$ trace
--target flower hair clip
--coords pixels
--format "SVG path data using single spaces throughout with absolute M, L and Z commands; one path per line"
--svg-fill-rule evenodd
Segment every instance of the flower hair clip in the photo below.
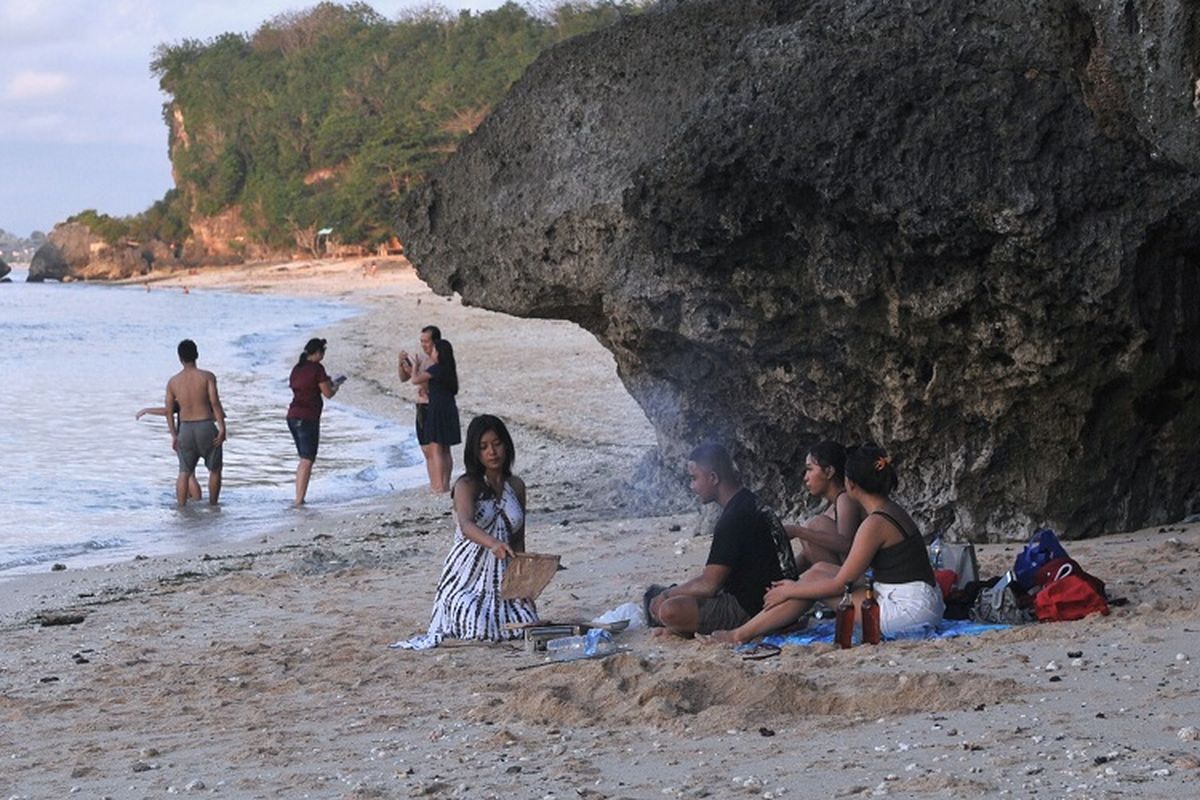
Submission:
M 874 469 L 877 473 L 883 471 L 892 462 L 889 456 L 879 456 L 874 463 Z

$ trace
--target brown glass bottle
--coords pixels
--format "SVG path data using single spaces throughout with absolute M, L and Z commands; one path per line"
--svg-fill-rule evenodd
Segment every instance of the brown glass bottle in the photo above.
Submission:
M 835 641 L 841 649 L 846 649 L 852 647 L 852 640 L 855 623 L 855 608 L 852 593 L 852 584 L 846 583 L 843 597 L 836 609 Z
M 866 593 L 860 607 L 861 614 L 862 640 L 863 644 L 879 644 L 881 640 L 880 607 L 875 596 L 873 580 L 869 579 L 867 584 Z

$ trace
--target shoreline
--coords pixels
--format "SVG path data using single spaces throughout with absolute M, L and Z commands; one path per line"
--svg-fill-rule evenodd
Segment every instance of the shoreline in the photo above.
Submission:
M 372 308 L 352 296 L 328 298 L 316 290 L 292 299 L 281 284 L 275 298 L 222 289 L 219 281 L 193 291 L 193 299 L 163 286 L 152 296 L 139 286 L 103 284 L 17 288 L 8 303 L 19 338 L 21 319 L 54 319 L 60 305 L 98 311 L 98 319 L 133 317 L 137 331 L 119 348 L 108 342 L 109 351 L 138 354 L 118 385 L 109 386 L 101 415 L 122 434 L 120 463 L 56 475 L 68 490 L 78 486 L 77 503 L 61 496 L 46 507 L 20 500 L 42 490 L 26 477 L 13 473 L 9 516 L 4 543 L 0 583 L 62 565 L 71 570 L 105 566 L 143 556 L 186 555 L 203 542 L 247 542 L 279 528 L 291 501 L 295 451 L 282 423 L 283 410 L 273 413 L 280 383 L 286 396 L 286 371 L 293 362 L 294 321 L 337 331 L 340 320 L 369 313 Z M 134 427 L 129 420 L 137 406 L 154 397 L 162 404 L 162 382 L 145 367 L 162 352 L 144 328 L 158 319 L 173 331 L 200 331 L 201 347 L 218 373 L 233 435 L 221 507 L 191 504 L 180 514 L 174 505 L 174 455 L 155 438 L 165 424 L 151 416 Z M 361 503 L 396 489 L 420 485 L 425 471 L 410 426 L 340 401 L 349 395 L 339 395 L 331 432 L 339 446 L 329 449 L 321 469 L 324 511 L 335 511 L 343 503 Z M 8 379 L 8 400 L 15 402 L 14 387 L 56 382 L 57 353 L 43 366 L 27 355 Z M 225 323 L 211 328 L 204 310 L 213 308 Z M 42 451 L 41 464 L 63 458 L 52 447 Z M 156 463 L 165 466 L 169 456 L 169 481 L 158 482 Z M 177 370 L 172 340 L 164 361 Z M 9 444 L 28 449 L 19 429 Z M 20 427 L 23 419 L 14 407 L 13 423 Z M 79 370 L 71 370 L 64 385 L 69 386 Z M 109 490 L 115 475 L 122 484 Z M 128 415 L 120 409 L 134 400 Z M 199 319 L 179 324 L 190 315 Z M 276 381 L 282 366 L 284 381 Z
M 790 648 L 766 661 L 744 661 L 728 647 L 628 631 L 617 638 L 629 650 L 605 660 L 545 665 L 517 644 L 449 643 L 429 653 L 397 652 L 385 645 L 423 630 L 451 533 L 448 500 L 419 488 L 284 519 L 278 533 L 217 548 L 87 569 L 19 576 L 2 584 L 6 599 L 0 619 L 0 753 L 7 761 L 0 785 L 5 797 L 136 797 L 174 793 L 232 797 L 679 798 L 930 797 L 987 796 L 1101 798 L 1186 796 L 1200 777 L 1200 588 L 1200 525 L 1173 525 L 1064 544 L 1069 553 L 1128 603 L 1078 622 L 1033 624 L 961 639 L 892 642 L 840 652 L 827 644 Z M 617 379 L 611 357 L 589 335 L 565 323 L 513 319 L 434 296 L 399 262 L 362 276 L 362 261 L 213 269 L 212 274 L 167 276 L 157 286 L 349 296 L 369 311 L 326 330 L 339 371 L 358 376 L 338 398 L 376 414 L 411 419 L 411 390 L 394 378 L 396 349 L 413 349 L 420 324 L 439 324 L 462 356 L 461 416 L 489 410 L 511 422 L 519 472 L 529 486 L 529 549 L 562 555 L 564 567 L 537 602 L 543 617 L 581 621 L 639 597 L 646 584 L 679 580 L 701 569 L 708 549 L 697 511 L 646 515 L 622 496 L 624 483 L 654 443 L 653 433 Z M 1017 544 L 977 545 L 982 576 L 1001 574 L 1012 563 Z M 30 619 L 55 610 L 83 616 L 78 624 L 40 626 Z M 320 495 L 319 466 L 309 494 Z
M 308 332 L 337 344 L 336 370 L 352 376 L 337 400 L 372 415 L 401 421 L 411 420 L 415 412 L 414 389 L 398 380 L 394 362 L 398 348 L 415 349 L 425 308 L 450 332 L 459 323 L 472 330 L 462 340 L 485 351 L 459 354 L 464 387 L 458 398 L 464 433 L 470 417 L 508 401 L 471 379 L 471 371 L 495 357 L 495 347 L 484 340 L 505 323 L 531 327 L 523 336 L 546 348 L 589 351 L 590 383 L 606 382 L 604 389 L 587 393 L 597 395 L 587 419 L 564 419 L 559 426 L 541 426 L 536 416 L 544 404 L 531 398 L 515 397 L 519 416 L 504 416 L 520 448 L 552 456 L 547 470 L 521 473 L 539 480 L 559 481 L 569 445 L 588 443 L 610 451 L 600 459 L 614 482 L 653 447 L 653 431 L 642 416 L 641 444 L 604 441 L 587 421 L 619 420 L 627 426 L 630 415 L 642 415 L 616 378 L 615 366 L 591 336 L 567 322 L 517 319 L 484 310 L 465 307 L 457 300 L 433 295 L 403 257 L 368 257 L 362 258 L 258 263 L 191 270 L 169 269 L 134 278 L 100 282 L 112 286 L 152 285 L 157 290 L 190 289 L 315 298 L 348 302 L 362 311 L 349 318 Z M 67 602 L 77 580 L 85 587 L 112 582 L 98 576 L 114 574 L 137 581 L 143 573 L 172 574 L 175 562 L 192 567 L 203 557 L 222 558 L 266 544 L 272 550 L 331 526 L 343 531 L 367 516 L 383 517 L 394 507 L 428 514 L 450 504 L 448 498 L 431 496 L 424 485 L 361 498 L 337 507 L 323 506 L 319 500 L 321 475 L 319 465 L 309 491 L 317 501 L 303 509 L 280 509 L 287 517 L 265 531 L 198 549 L 194 547 L 53 571 L 13 573 L 0 577 L 9 599 L 0 612 L 0 626 L 38 612 L 39 598 L 57 597 L 59 603 Z M 452 448 L 457 476 L 462 471 L 461 445 Z M 396 315 L 413 320 L 408 326 L 390 324 L 389 318 Z M 498 389 L 517 391 L 518 375 Z M 385 338 L 390 346 L 375 344 Z M 604 404 L 614 407 L 606 415 Z

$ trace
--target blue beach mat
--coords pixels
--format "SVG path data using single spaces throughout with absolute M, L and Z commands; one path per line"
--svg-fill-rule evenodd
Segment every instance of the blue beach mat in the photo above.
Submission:
M 884 636 L 885 641 L 932 639 L 944 639 L 975 635 L 991 631 L 1009 629 L 1010 625 L 980 623 L 967 620 L 952 620 L 944 619 L 935 626 L 926 625 L 894 635 Z M 773 634 L 762 637 L 761 642 L 773 646 L 804 645 L 819 643 L 829 643 L 833 641 L 835 625 L 832 621 L 811 626 L 801 631 L 787 634 Z M 737 650 L 754 647 L 752 643 L 737 648 Z M 859 642 L 857 630 L 854 641 Z

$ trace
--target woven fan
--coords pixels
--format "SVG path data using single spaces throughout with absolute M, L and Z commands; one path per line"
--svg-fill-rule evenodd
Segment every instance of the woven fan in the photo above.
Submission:
M 558 569 L 561 556 L 531 553 L 518 553 L 508 561 L 501 587 L 501 599 L 508 600 L 525 598 L 536 599 L 548 584 Z

